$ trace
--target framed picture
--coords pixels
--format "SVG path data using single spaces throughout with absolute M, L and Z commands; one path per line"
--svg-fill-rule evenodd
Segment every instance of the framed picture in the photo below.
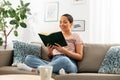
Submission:
M 73 0 L 73 3 L 76 4 L 85 3 L 85 0 Z
M 72 31 L 85 31 L 85 20 L 74 20 L 74 25 L 73 23 Z
M 45 21 L 51 21 L 49 22 L 54 21 L 58 21 L 58 15 L 59 3 L 57 2 L 49 2 L 46 4 L 45 11 L 45 16 L 44 14 Z

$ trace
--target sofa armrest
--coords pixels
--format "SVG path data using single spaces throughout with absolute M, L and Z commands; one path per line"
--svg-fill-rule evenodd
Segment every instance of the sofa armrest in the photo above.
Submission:
M 0 50 L 0 66 L 10 66 L 13 60 L 13 50 Z

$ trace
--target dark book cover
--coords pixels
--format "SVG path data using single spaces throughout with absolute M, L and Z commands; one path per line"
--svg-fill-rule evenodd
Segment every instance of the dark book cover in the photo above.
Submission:
M 67 46 L 67 43 L 61 31 L 57 32 L 55 32 L 47 35 L 40 33 L 38 33 L 38 34 L 43 42 L 46 47 L 47 45 L 48 44 L 55 45 L 55 43 L 56 43 L 62 46 Z

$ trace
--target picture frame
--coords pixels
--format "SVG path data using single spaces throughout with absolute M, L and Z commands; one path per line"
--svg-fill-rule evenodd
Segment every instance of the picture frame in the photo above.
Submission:
M 73 31 L 85 31 L 85 20 L 74 20 L 73 27 L 70 29 Z
M 75 4 L 78 4 L 85 3 L 85 0 L 73 0 L 74 5 Z
M 46 5 L 45 9 L 45 13 L 44 18 L 46 22 L 51 22 L 58 21 L 58 15 L 59 3 L 57 2 L 48 2 Z

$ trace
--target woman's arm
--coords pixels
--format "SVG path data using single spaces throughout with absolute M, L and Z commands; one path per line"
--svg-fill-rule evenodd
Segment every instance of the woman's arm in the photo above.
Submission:
M 83 56 L 83 44 L 76 44 L 75 48 L 76 47 L 75 53 L 67 50 L 65 50 L 65 54 L 70 57 L 76 60 L 82 60 Z
M 56 49 L 62 53 L 63 53 L 72 58 L 76 60 L 82 60 L 83 56 L 83 44 L 76 44 L 75 47 L 75 53 L 66 49 L 63 47 L 62 48 L 59 44 L 55 44 L 58 46 L 53 47 Z

